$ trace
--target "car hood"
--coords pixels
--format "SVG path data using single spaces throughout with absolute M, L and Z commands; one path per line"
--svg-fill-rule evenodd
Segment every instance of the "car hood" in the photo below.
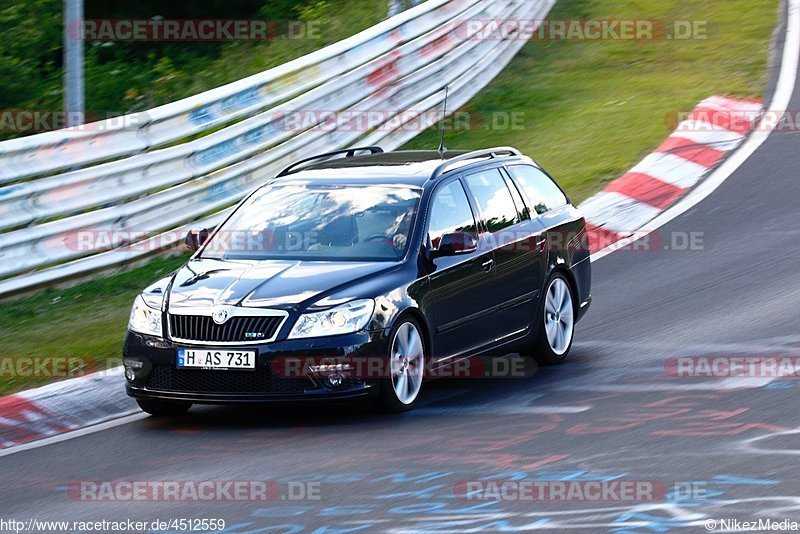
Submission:
M 182 307 L 205 307 L 222 305 L 285 309 L 294 309 L 307 306 L 337 290 L 358 282 L 362 279 L 396 267 L 396 263 L 354 262 L 308 262 L 304 261 L 195 259 L 190 261 L 174 275 L 168 298 L 170 309 Z

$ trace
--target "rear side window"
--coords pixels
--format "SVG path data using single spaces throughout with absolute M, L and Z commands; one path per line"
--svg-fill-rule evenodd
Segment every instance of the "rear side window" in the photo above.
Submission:
M 495 168 L 466 176 L 467 184 L 479 205 L 487 227 L 490 232 L 496 232 L 513 225 L 519 222 L 517 210 L 510 192 L 500 171 Z
M 567 204 L 567 198 L 557 185 L 541 170 L 530 165 L 516 165 L 509 167 L 509 170 L 517 183 L 518 183 L 537 213 L 541 215 L 549 211 L 557 209 Z
M 464 189 L 460 181 L 456 180 L 441 187 L 435 192 L 430 212 L 429 235 L 433 248 L 438 249 L 442 236 L 447 233 L 458 232 L 470 232 L 477 238 L 476 223 Z

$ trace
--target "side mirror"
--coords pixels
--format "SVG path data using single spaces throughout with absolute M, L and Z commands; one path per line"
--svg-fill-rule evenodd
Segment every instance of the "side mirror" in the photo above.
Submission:
M 443 235 L 437 249 L 432 251 L 432 258 L 438 257 L 453 256 L 475 252 L 478 248 L 478 244 L 474 234 L 467 232 L 451 232 Z
M 184 242 L 188 250 L 193 252 L 198 250 L 208 239 L 209 233 L 208 229 L 191 229 L 187 234 L 185 238 Z

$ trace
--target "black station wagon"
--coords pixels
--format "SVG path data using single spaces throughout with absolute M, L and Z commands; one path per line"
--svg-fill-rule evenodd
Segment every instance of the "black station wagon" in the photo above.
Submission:
M 148 414 L 179 415 L 194 403 L 217 404 L 243 402 L 334 401 L 365 398 L 388 411 L 402 411 L 414 406 L 429 375 L 470 358 L 517 352 L 544 364 L 563 362 L 571 348 L 575 326 L 590 304 L 591 271 L 584 218 L 550 176 L 534 161 L 513 148 L 496 148 L 472 152 L 400 151 L 384 153 L 379 147 L 365 147 L 333 152 L 295 163 L 245 198 L 214 231 L 192 230 L 185 241 L 194 254 L 180 270 L 146 288 L 133 305 L 123 350 L 127 391 Z

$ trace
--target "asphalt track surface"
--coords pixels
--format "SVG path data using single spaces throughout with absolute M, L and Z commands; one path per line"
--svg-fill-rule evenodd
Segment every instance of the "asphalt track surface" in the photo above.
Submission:
M 435 381 L 427 386 L 421 408 L 400 416 L 383 416 L 352 409 L 195 407 L 183 420 L 140 419 L 114 428 L 0 458 L 0 518 L 23 520 L 141 520 L 189 518 L 224 518 L 228 532 L 432 532 L 524 531 L 705 532 L 706 520 L 800 520 L 800 479 L 797 463 L 800 448 L 799 380 L 675 378 L 667 373 L 666 361 L 677 356 L 797 355 L 800 351 L 800 269 L 798 265 L 800 132 L 775 132 L 743 166 L 705 200 L 659 230 L 667 243 L 673 235 L 703 234 L 703 250 L 618 251 L 594 263 L 594 305 L 577 330 L 577 341 L 568 364 L 538 370 L 533 377 Z M 77 500 L 66 490 L 74 481 L 255 480 L 275 480 L 283 497 L 267 502 L 92 502 Z M 547 481 L 604 480 L 653 481 L 667 493 L 652 501 L 548 502 L 466 499 L 457 492 L 462 481 L 515 479 Z M 308 483 L 319 499 L 289 499 L 290 483 Z M 796 91 L 789 109 L 800 109 L 800 91 Z

